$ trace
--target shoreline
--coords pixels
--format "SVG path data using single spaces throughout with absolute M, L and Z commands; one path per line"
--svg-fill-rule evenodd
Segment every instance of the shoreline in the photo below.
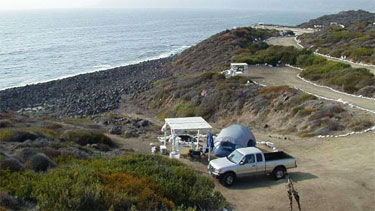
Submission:
M 87 73 L 83 73 L 73 76 L 46 82 L 0 90 L 0 110 L 23 111 L 40 111 L 47 114 L 56 114 L 57 116 L 72 117 L 81 117 L 93 115 L 101 113 L 118 108 L 123 96 L 127 95 L 134 96 L 141 92 L 151 89 L 153 87 L 152 82 L 169 76 L 169 70 L 167 66 L 173 59 L 175 55 L 168 57 L 145 61 L 134 64 L 123 66 Z
M 127 66 L 136 65 L 145 62 L 172 57 L 174 57 L 182 52 L 187 49 L 195 45 L 194 43 L 194 45 L 186 46 L 182 46 L 174 50 L 164 53 L 163 53 L 158 56 L 151 57 L 144 59 L 135 60 L 130 62 L 119 65 L 114 65 L 116 66 L 107 65 L 110 67 L 101 67 L 95 68 L 95 65 L 92 70 L 89 70 L 81 72 L 76 74 L 72 74 L 55 78 L 51 79 L 43 80 L 37 82 L 33 82 L 20 85 L 12 86 L 10 87 L 0 88 L 0 92 L 10 89 L 19 88 L 23 87 L 36 85 L 51 82 L 65 79 L 78 76 L 81 75 L 93 73 L 110 70 L 112 69 L 125 67 Z M 97 65 L 100 66 L 106 66 L 104 65 Z

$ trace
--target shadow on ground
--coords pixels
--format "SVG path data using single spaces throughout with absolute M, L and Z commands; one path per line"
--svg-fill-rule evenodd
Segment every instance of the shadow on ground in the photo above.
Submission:
M 275 185 L 276 185 L 288 182 L 286 178 L 277 181 L 271 176 L 261 175 L 263 176 L 254 176 L 242 178 L 238 178 L 236 182 L 233 186 L 227 188 L 235 190 L 240 190 L 258 188 L 269 187 Z M 289 177 L 295 182 L 319 178 L 317 176 L 309 173 L 303 172 L 291 172 L 290 174 L 289 172 Z

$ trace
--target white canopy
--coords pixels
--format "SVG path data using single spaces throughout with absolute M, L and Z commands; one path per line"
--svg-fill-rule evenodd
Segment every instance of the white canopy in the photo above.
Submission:
M 231 63 L 231 66 L 248 66 L 248 64 L 246 63 Z
M 164 130 L 164 146 L 166 146 L 167 134 L 167 128 L 169 128 L 171 133 L 171 137 L 170 141 L 172 141 L 172 151 L 170 155 L 170 157 L 176 157 L 176 154 L 180 155 L 179 154 L 179 147 L 178 140 L 176 143 L 176 135 L 181 135 L 192 131 L 197 132 L 197 134 L 196 143 L 192 143 L 193 150 L 197 151 L 199 148 L 199 140 L 202 133 L 207 133 L 211 131 L 212 130 L 212 126 L 205 121 L 202 117 L 187 117 L 183 118 L 167 118 L 165 119 L 165 123 L 162 129 L 163 132 Z
M 166 118 L 165 121 L 166 126 L 168 126 L 171 130 L 175 132 L 180 131 L 194 131 L 207 132 L 211 130 L 212 126 L 207 123 L 202 117 L 187 117 L 183 118 Z

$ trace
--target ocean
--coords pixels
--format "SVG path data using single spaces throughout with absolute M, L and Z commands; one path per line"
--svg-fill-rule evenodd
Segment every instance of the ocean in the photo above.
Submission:
M 8 88 L 52 80 L 89 72 L 107 69 L 114 67 L 137 63 L 142 61 L 164 57 L 178 53 L 218 32 L 235 27 L 247 26 L 260 22 L 274 24 L 295 25 L 324 14 L 324 12 L 274 11 L 231 10 L 209 9 L 72 9 L 70 10 L 36 10 L 14 11 L 0 11 L 0 90 Z

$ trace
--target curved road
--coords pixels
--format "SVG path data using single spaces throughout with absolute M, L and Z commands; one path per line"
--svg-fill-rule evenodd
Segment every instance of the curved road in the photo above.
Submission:
M 335 92 L 327 88 L 317 87 L 296 77 L 299 72 L 300 71 L 293 68 L 287 67 L 280 67 L 254 66 L 250 66 L 247 75 L 253 80 L 257 82 L 268 86 L 272 86 L 287 85 L 291 87 L 295 87 L 309 93 L 320 96 L 336 100 L 341 99 L 344 101 L 363 108 L 375 111 L 375 100 L 367 99 L 356 97 L 350 96 L 343 94 Z

